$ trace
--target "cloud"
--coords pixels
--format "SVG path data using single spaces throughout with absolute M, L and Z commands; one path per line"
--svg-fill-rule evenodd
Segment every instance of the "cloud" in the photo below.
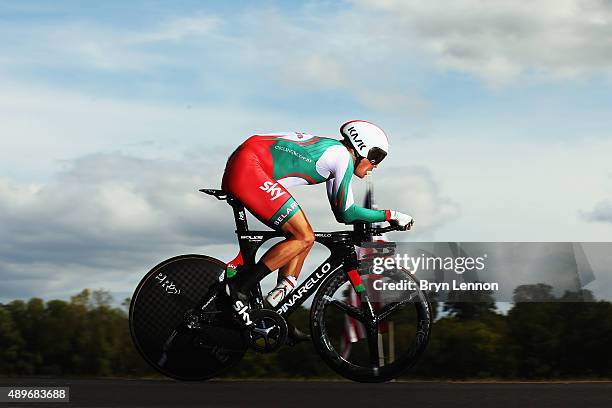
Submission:
M 143 37 L 139 34 L 133 34 L 126 30 L 89 21 L 74 20 L 41 25 L 15 24 L 8 24 L 0 29 L 2 36 L 14 38 L 14 43 L 2 45 L 2 52 L 13 57 L 6 61 L 4 67 L 18 74 L 19 70 L 36 71 L 42 68 L 68 71 L 76 69 L 120 72 L 133 71 L 143 73 L 152 67 L 167 66 L 173 61 L 163 54 L 155 53 L 132 46 L 131 42 Z
M 533 2 L 465 0 L 449 2 L 353 0 L 350 7 L 331 8 L 311 3 L 289 11 L 271 6 L 260 8 L 247 8 L 229 13 L 209 13 L 200 9 L 185 11 L 180 15 L 128 27 L 78 17 L 59 21 L 9 23 L 0 28 L 0 34 L 15 41 L 0 46 L 3 65 L 18 73 L 37 67 L 50 67 L 56 70 L 78 69 L 111 72 L 122 77 L 137 73 L 145 88 L 159 86 L 160 78 L 169 68 L 183 73 L 170 81 L 175 82 L 184 77 L 199 78 L 210 87 L 222 79 L 222 83 L 234 82 L 245 91 L 265 82 L 292 91 L 333 92 L 349 96 L 366 108 L 383 112 L 411 111 L 416 106 L 426 105 L 418 84 L 420 78 L 436 67 L 439 71 L 468 73 L 498 87 L 525 76 L 541 80 L 582 78 L 612 73 L 612 5 L 604 0 L 537 0 Z M 258 81 L 241 80 L 227 74 L 233 69 L 247 70 Z
M 177 58 L 176 49 L 191 48 L 194 43 L 209 41 L 213 43 L 221 39 L 217 36 L 225 22 L 216 15 L 189 15 L 164 19 L 140 29 L 110 24 L 104 24 L 94 20 L 76 17 L 59 21 L 50 21 L 45 24 L 9 23 L 0 28 L 0 34 L 14 39 L 14 43 L 1 46 L 3 53 L 12 57 L 3 57 L 3 65 L 17 69 L 25 67 L 28 69 L 44 67 L 56 69 L 78 69 L 106 71 L 124 75 L 131 72 L 143 74 L 156 72 L 161 68 L 184 66 L 190 62 L 183 58 Z M 192 56 L 192 60 L 198 60 L 197 56 Z
M 582 218 L 588 221 L 595 222 L 605 222 L 612 223 L 612 203 L 608 200 L 603 200 L 596 204 L 593 209 L 587 212 L 582 212 L 581 214 Z
M 426 167 L 407 166 L 384 169 L 384 174 L 376 175 L 376 195 L 379 199 L 379 204 L 385 208 L 389 207 L 396 210 L 407 213 L 415 218 L 415 226 L 411 236 L 432 238 L 439 227 L 452 221 L 459 216 L 461 212 L 459 204 L 441 192 L 436 181 L 430 171 Z M 399 234 L 396 239 L 401 239 Z
M 290 64 L 281 68 L 283 71 L 284 82 L 285 86 L 310 88 L 314 87 L 322 89 L 331 88 L 341 89 L 350 86 L 349 79 L 344 75 L 345 71 L 342 65 L 330 58 L 326 58 L 319 55 L 311 55 L 300 59 L 300 63 L 296 64 Z
M 411 111 L 415 106 L 422 107 L 427 105 L 415 86 L 405 86 L 405 79 L 413 71 L 407 59 L 397 54 L 376 36 L 355 21 L 355 11 L 350 11 L 324 15 L 315 7 L 311 8 L 305 7 L 301 13 L 283 14 L 273 9 L 250 11 L 243 16 L 246 31 L 253 34 L 239 39 L 233 38 L 236 48 L 236 57 L 244 65 L 260 71 L 262 75 L 272 81 L 281 80 L 284 87 L 290 91 L 329 92 L 351 100 L 370 110 L 381 112 Z
M 61 73 L 74 77 L 74 71 L 84 73 L 70 86 L 78 86 L 81 80 L 92 90 L 102 85 L 95 81 L 101 78 L 108 84 L 108 75 L 115 75 L 128 88 L 139 87 L 133 91 L 147 94 L 161 88 L 166 90 L 165 95 L 176 92 L 176 87 L 191 95 L 196 85 L 201 92 L 197 100 L 205 95 L 230 94 L 247 95 L 270 91 L 271 86 L 279 93 L 338 93 L 343 99 L 351 97 L 366 108 L 384 112 L 401 111 L 404 101 L 410 106 L 422 102 L 416 90 L 399 87 L 394 82 L 404 77 L 388 73 L 391 62 L 397 62 L 392 50 L 379 47 L 377 40 L 342 23 L 342 15 L 321 15 L 311 12 L 289 14 L 270 8 L 245 10 L 229 17 L 211 14 L 173 17 L 137 28 L 118 26 L 78 18 L 44 24 L 10 24 L 0 29 L 0 34 L 16 39 L 16 45 L 5 44 L 0 47 L 6 72 L 18 77 L 32 72 L 40 81 L 40 68 L 46 68 L 44 75 Z M 167 78 L 169 70 L 181 74 Z M 223 82 L 223 89 L 216 89 Z
M 149 32 L 137 33 L 132 33 L 127 39 L 127 44 L 138 44 L 168 41 L 176 42 L 184 40 L 207 36 L 219 30 L 224 23 L 222 19 L 217 16 L 186 16 L 170 19 L 161 23 L 157 29 Z
M 2 145 L 0 152 L 0 174 L 20 179 L 37 180 L 50 178 L 64 161 L 91 154 L 119 152 L 146 158 L 179 159 L 186 155 L 199 155 L 204 151 L 209 160 L 219 160 L 215 165 L 222 166 L 228 152 L 254 132 L 298 128 L 306 124 L 289 113 L 284 114 L 258 106 L 246 106 L 222 103 L 202 103 L 189 106 L 158 101 L 134 100 L 91 95 L 64 89 L 56 89 L 0 79 L 0 138 Z M 318 117 L 317 121 L 326 122 L 325 118 Z M 315 121 L 311 121 L 311 126 L 316 129 Z M 211 157 L 211 151 L 217 155 Z
M 360 21 L 359 27 L 368 27 L 368 34 L 384 37 L 396 53 L 424 52 L 430 55 L 437 66 L 444 70 L 454 70 L 473 74 L 494 85 L 500 85 L 524 75 L 534 74 L 541 79 L 555 78 L 560 79 L 586 77 L 603 73 L 609 75 L 612 71 L 612 5 L 609 1 L 597 0 L 541 0 L 528 2 L 467 0 L 448 2 L 354 0 L 355 14 Z
M 93 251 L 103 251 L 124 248 L 128 251 L 147 248 L 155 241 L 164 246 L 189 244 L 204 239 L 209 241 L 227 238 L 217 217 L 213 215 L 211 200 L 206 200 L 196 189 L 209 183 L 216 185 L 220 184 L 221 168 L 208 169 L 206 182 L 202 169 L 206 168 L 204 160 L 183 161 L 142 159 L 118 154 L 95 154 L 72 161 L 69 167 L 48 184 L 38 185 L 21 185 L 2 179 L 0 186 L 0 203 L 2 210 L 4 242 L 33 244 L 36 249 L 45 252 L 48 247 L 64 243 L 68 246 L 91 242 Z M 21 248 L 16 245 L 13 253 L 4 253 L 4 257 L 21 256 L 21 250 L 31 253 L 33 247 Z M 92 259 L 84 253 L 83 259 Z M 154 233 L 164 231 L 158 237 Z
M 155 262 L 174 254 L 196 252 L 204 245 L 221 245 L 233 242 L 231 212 L 227 207 L 225 217 L 221 217 L 223 206 L 198 192 L 199 187 L 220 185 L 221 168 L 207 169 L 205 159 L 188 161 L 139 159 L 120 154 L 98 154 L 78 158 L 51 182 L 40 185 L 25 185 L 0 178 L 0 272 L 4 283 L 23 286 L 21 290 L 26 290 L 31 280 L 50 289 L 58 289 L 58 281 L 68 285 L 63 290 L 77 290 L 94 282 L 105 282 L 112 285 L 114 280 L 125 281 L 128 274 L 148 268 Z

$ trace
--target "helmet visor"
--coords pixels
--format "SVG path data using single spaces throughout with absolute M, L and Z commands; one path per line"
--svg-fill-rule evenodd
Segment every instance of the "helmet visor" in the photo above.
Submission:
M 378 164 L 386 157 L 387 153 L 385 151 L 378 147 L 374 147 L 370 149 L 368 153 L 367 158 L 373 165 L 377 165 Z

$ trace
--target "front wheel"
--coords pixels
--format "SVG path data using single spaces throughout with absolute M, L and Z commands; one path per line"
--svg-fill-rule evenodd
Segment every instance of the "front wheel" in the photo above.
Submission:
M 408 368 L 414 365 L 425 349 L 429 338 L 432 322 L 431 307 L 424 293 L 418 289 L 417 281 L 408 271 L 401 269 L 384 271 L 381 275 L 371 274 L 361 275 L 365 288 L 364 292 L 357 294 L 344 271 L 338 271 L 324 283 L 313 300 L 311 311 L 311 329 L 315 347 L 324 361 L 339 374 L 346 378 L 361 382 L 384 382 L 395 378 Z

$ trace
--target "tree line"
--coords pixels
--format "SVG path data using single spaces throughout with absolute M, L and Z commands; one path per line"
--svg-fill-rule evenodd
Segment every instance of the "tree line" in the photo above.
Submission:
M 594 300 L 589 292 L 567 293 L 557 300 L 547 285 L 532 285 L 515 289 L 515 304 L 506 314 L 500 313 L 491 299 L 484 296 L 476 302 L 458 296 L 443 304 L 433 303 L 434 312 L 440 313 L 433 326 L 431 340 L 420 362 L 404 375 L 409 378 L 488 378 L 515 379 L 612 378 L 612 303 Z M 9 376 L 43 375 L 54 376 L 119 376 L 144 377 L 157 375 L 143 360 L 133 346 L 129 332 L 127 310 L 129 298 L 119 307 L 113 307 L 109 293 L 102 290 L 93 291 L 86 289 L 68 301 L 33 298 L 27 301 L 17 300 L 0 305 L 0 375 Z M 283 347 L 276 353 L 264 355 L 248 352 L 243 361 L 225 375 L 239 377 L 332 377 L 336 375 L 320 360 L 311 343 L 301 343 L 294 347 Z M 289 318 L 297 327 L 308 329 L 309 311 L 301 308 Z M 522 302 L 533 298 L 534 293 L 549 302 Z

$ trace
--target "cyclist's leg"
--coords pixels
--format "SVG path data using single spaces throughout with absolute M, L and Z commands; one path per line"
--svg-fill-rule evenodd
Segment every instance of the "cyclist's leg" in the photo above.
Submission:
M 286 240 L 279 243 L 270 249 L 262 258 L 262 259 L 272 271 L 279 265 L 279 271 L 276 288 L 271 291 L 265 299 L 272 305 L 276 306 L 281 299 L 287 294 L 283 291 L 280 299 L 276 298 L 275 289 L 283 286 L 283 279 L 288 276 L 292 276 L 297 279 L 303 266 L 306 257 L 310 251 L 314 243 L 314 233 L 310 224 L 301 209 L 283 225 L 282 229 L 288 236 Z M 307 341 L 311 339 L 311 336 L 299 330 L 288 321 L 289 335 L 293 344 L 302 341 Z M 296 255 L 293 254 L 292 250 L 295 250 Z M 289 260 L 285 262 L 288 257 Z
M 305 259 L 311 250 L 314 243 L 314 234 L 310 225 L 306 218 L 306 225 L 308 229 L 308 246 L 300 253 L 279 269 L 278 283 L 283 277 L 288 276 L 292 276 L 298 278 L 303 266 Z M 291 228 L 295 228 L 295 225 L 289 225 L 286 232 L 293 236 L 297 235 L 291 232 L 293 231 L 287 231 Z M 300 223 L 296 228 L 304 228 Z M 296 222 L 301 222 L 295 216 Z
M 306 258 L 310 251 L 310 249 L 304 251 L 295 257 L 286 264 L 280 268 L 278 276 L 277 283 L 280 283 L 283 277 L 289 276 L 293 276 L 297 279 L 303 267 L 304 262 Z
M 298 210 L 281 228 L 288 236 L 285 240 L 278 243 L 266 252 L 261 259 L 271 271 L 280 268 L 282 272 L 286 271 L 290 273 L 283 273 L 283 276 L 291 275 L 297 277 L 306 257 L 314 243 L 314 233 L 310 224 L 306 218 L 302 210 Z
M 274 270 L 280 268 L 279 279 L 282 279 L 280 275 L 284 266 L 290 264 L 296 257 L 300 257 L 293 266 L 293 271 L 297 271 L 298 275 L 303 264 L 304 259 L 314 244 L 314 233 L 311 226 L 306 219 L 302 211 L 298 209 L 291 217 L 281 228 L 288 236 L 285 240 L 278 243 L 268 250 L 254 266 L 248 270 L 243 271 L 238 277 L 235 283 L 235 287 L 241 292 L 246 292 Z

